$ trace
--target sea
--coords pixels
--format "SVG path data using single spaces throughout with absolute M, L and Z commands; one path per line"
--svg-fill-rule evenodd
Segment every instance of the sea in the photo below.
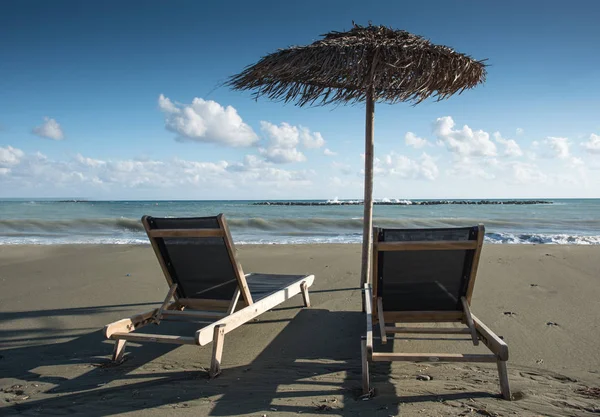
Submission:
M 344 205 L 342 199 L 290 201 L 290 205 L 266 204 L 262 201 L 107 201 L 4 199 L 0 201 L 0 245 L 38 244 L 43 245 L 68 244 L 149 244 L 140 219 L 144 215 L 163 217 L 210 216 L 225 213 L 235 244 L 299 244 L 322 243 L 361 243 L 363 205 Z M 401 205 L 375 205 L 374 210 L 374 225 L 393 228 L 415 228 L 469 226 L 483 223 L 486 228 L 485 242 L 496 244 L 551 244 L 600 245 L 600 199 L 556 199 L 540 204 L 508 204 L 508 200 L 495 200 L 498 204 L 452 204 L 446 200 L 429 205 L 417 204 L 422 200 L 385 200 L 385 202 L 401 202 Z M 319 205 L 306 205 L 306 203 L 322 203 Z

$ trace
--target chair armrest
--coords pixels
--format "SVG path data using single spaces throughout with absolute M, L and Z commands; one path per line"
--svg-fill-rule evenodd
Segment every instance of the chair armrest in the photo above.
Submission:
M 493 353 L 497 355 L 500 360 L 507 361 L 509 356 L 508 348 L 507 344 L 482 322 L 475 316 L 471 315 L 477 332 L 482 341 Z

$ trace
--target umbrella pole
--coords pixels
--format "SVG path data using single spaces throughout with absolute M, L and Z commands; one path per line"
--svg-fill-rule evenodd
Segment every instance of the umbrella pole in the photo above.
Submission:
M 363 240 L 362 252 L 361 275 L 361 279 L 360 284 L 362 289 L 365 283 L 370 282 L 372 243 L 372 224 L 373 202 L 373 170 L 374 148 L 374 106 L 373 91 L 371 88 L 367 94 L 366 105 L 365 142 L 365 168 L 364 191 Z M 365 301 L 363 296 L 363 313 L 365 310 Z

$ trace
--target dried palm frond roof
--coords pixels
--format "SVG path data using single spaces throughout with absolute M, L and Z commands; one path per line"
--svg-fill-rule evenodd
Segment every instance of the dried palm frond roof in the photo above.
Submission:
M 265 95 L 271 99 L 288 102 L 294 100 L 300 107 L 306 104 L 319 105 L 334 103 L 355 103 L 363 101 L 372 89 L 375 100 L 390 103 L 409 101 L 418 103 L 431 96 L 441 100 L 485 82 L 485 64 L 445 46 L 435 45 L 421 37 L 402 30 L 396 30 L 382 26 L 360 26 L 353 23 L 353 28 L 345 32 L 330 31 L 324 38 L 306 46 L 295 46 L 279 50 L 260 59 L 256 64 L 246 67 L 243 72 L 229 78 L 225 84 L 236 90 L 254 90 L 254 98 Z

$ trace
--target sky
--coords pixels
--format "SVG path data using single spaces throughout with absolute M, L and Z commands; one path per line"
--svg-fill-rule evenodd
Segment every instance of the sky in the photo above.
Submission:
M 301 107 L 261 98 L 254 100 L 249 92 L 231 91 L 221 83 L 262 57 L 281 48 L 312 43 L 331 30 L 349 30 L 354 22 L 364 25 L 371 23 L 409 31 L 478 59 L 488 59 L 486 83 L 442 102 L 430 100 L 415 106 L 409 103 L 375 105 L 375 198 L 600 198 L 600 58 L 599 1 L 429 1 L 417 2 L 311 1 L 102 1 L 4 1 L 0 6 L 0 198 L 178 199 L 300 199 L 363 198 L 365 103 L 345 106 Z

